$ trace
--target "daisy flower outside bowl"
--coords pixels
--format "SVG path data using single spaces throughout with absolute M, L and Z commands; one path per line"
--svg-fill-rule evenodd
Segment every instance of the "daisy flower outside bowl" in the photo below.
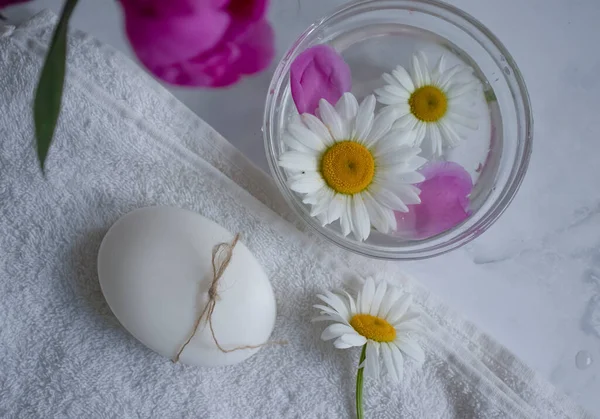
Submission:
M 525 174 L 531 153 L 533 123 L 527 90 L 515 62 L 497 38 L 477 20 L 452 6 L 434 0 L 375 0 L 348 4 L 310 26 L 281 60 L 272 79 L 266 104 L 263 128 L 267 158 L 273 176 L 287 203 L 307 224 L 323 236 L 341 247 L 370 257 L 407 260 L 431 257 L 464 245 L 487 229 L 504 211 L 515 195 Z M 443 199 L 431 187 L 424 191 L 426 168 L 432 165 L 461 169 L 471 181 L 472 187 L 465 198 L 465 188 L 443 189 Z M 433 211 L 419 211 L 419 229 L 433 233 L 423 235 L 399 225 L 397 220 L 412 219 L 411 211 L 420 205 Z M 448 217 L 439 205 L 455 208 L 454 199 L 462 205 L 464 217 Z M 444 180 L 451 174 L 438 173 Z

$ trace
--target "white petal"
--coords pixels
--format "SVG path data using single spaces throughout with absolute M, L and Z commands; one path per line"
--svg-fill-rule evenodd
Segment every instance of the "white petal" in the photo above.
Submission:
M 317 205 L 323 202 L 327 196 L 327 193 L 330 188 L 328 186 L 324 186 L 319 190 L 313 193 L 307 194 L 303 199 L 303 203 L 307 204 L 316 205 Z
M 392 126 L 392 130 L 413 130 L 419 124 L 423 123 L 415 117 L 410 111 L 410 109 L 403 115 L 398 117 L 398 118 Z
M 383 110 L 379 112 L 375 118 L 374 117 L 373 125 L 367 139 L 364 142 L 365 146 L 370 147 L 378 142 L 382 137 L 388 133 L 392 125 L 397 118 L 395 109 L 391 107 L 388 107 Z
M 371 304 L 374 296 L 375 290 L 375 284 L 373 278 L 367 277 L 365 283 L 361 291 L 360 305 L 358 308 L 360 311 L 360 313 L 369 313 Z
M 322 212 L 320 212 L 315 214 L 316 215 L 310 215 L 315 217 L 319 223 L 323 226 L 327 225 L 327 214 L 321 210 L 323 209 L 321 208 L 317 209 Z
M 427 132 L 428 140 L 431 145 L 431 149 L 434 156 L 442 156 L 442 144 L 443 146 L 442 140 L 441 133 L 437 124 L 427 124 Z
M 317 297 L 330 306 L 343 318 L 349 318 L 349 313 L 348 308 L 346 304 L 342 298 L 336 294 L 328 290 L 324 295 L 319 294 Z
M 340 337 L 340 340 L 345 343 L 352 346 L 363 346 L 367 341 L 367 339 L 352 329 L 352 333 L 344 334 L 344 335 Z
M 346 92 L 342 96 L 338 101 L 335 107 L 336 111 L 343 120 L 347 122 L 352 120 L 356 117 L 358 109 L 358 103 L 355 97 L 352 93 Z
M 308 173 L 289 179 L 288 184 L 291 189 L 296 192 L 301 193 L 312 193 L 317 191 L 322 188 L 325 184 L 323 180 L 319 174 L 315 172 L 308 172 Z
M 343 236 L 348 236 L 352 230 L 351 220 L 350 213 L 349 215 L 347 209 L 347 205 L 345 202 L 342 209 L 342 213 L 340 217 L 340 223 L 342 231 Z
M 397 299 L 397 289 L 394 287 L 390 287 L 384 298 L 381 303 L 377 316 L 387 319 L 389 311 L 393 306 Z
M 321 339 L 325 341 L 337 338 L 345 334 L 352 333 L 356 333 L 354 329 L 346 324 L 335 323 L 330 325 L 323 331 L 321 335 Z
M 312 306 L 317 309 L 321 310 L 321 314 L 325 314 L 331 316 L 331 320 L 333 321 L 337 321 L 341 323 L 348 324 L 348 323 L 347 319 L 342 318 L 336 311 L 329 307 L 322 305 L 317 304 Z
M 379 310 L 382 301 L 385 294 L 387 290 L 387 284 L 385 281 L 381 281 L 377 286 L 374 295 L 372 303 L 370 309 L 369 314 L 376 316 Z
M 303 145 L 315 151 L 320 152 L 325 149 L 325 145 L 323 141 L 313 132 L 307 128 L 303 125 L 295 124 L 291 124 L 288 128 L 288 132 L 299 142 Z
M 366 338 L 355 333 L 351 335 L 350 334 L 342 336 L 335 341 L 334 342 L 334 346 L 339 349 L 344 349 L 359 346 L 363 346 L 366 342 Z
M 392 209 L 382 207 L 383 215 L 384 215 L 388 225 L 390 226 L 390 231 L 395 231 L 397 228 L 397 222 L 396 218 L 395 213 Z
M 415 342 L 411 340 L 396 342 L 396 344 L 401 351 L 408 356 L 413 359 L 419 364 L 423 363 L 425 359 L 425 355 L 423 349 Z
M 428 159 L 418 156 L 408 156 L 405 161 L 394 165 L 387 165 L 381 164 L 375 178 L 375 183 L 394 191 L 390 184 L 399 182 L 411 184 L 422 182 L 425 178 L 421 173 L 415 171 L 426 163 Z M 406 152 L 405 150 L 401 150 L 398 152 Z
M 319 108 L 322 121 L 329 130 L 334 140 L 338 141 L 347 139 L 344 134 L 347 130 L 344 122 L 332 105 L 324 99 L 321 99 L 319 103 Z
M 392 357 L 396 370 L 397 375 L 399 381 L 402 381 L 403 377 L 403 372 L 404 368 L 403 367 L 404 361 L 402 353 L 400 351 L 396 345 L 392 344 L 393 345 L 389 345 L 391 350 Z
M 391 346 L 387 344 L 381 344 L 380 349 L 383 361 L 389 376 L 393 381 L 398 382 L 399 380 L 398 374 L 397 374 L 395 365 L 393 360 Z
M 432 71 L 432 84 L 437 85 L 441 76 L 442 75 L 445 68 L 445 64 L 446 59 L 444 54 L 442 54 L 439 59 L 435 67 Z
M 415 146 L 419 146 L 423 141 L 425 137 L 426 133 L 426 123 L 420 122 L 419 121 L 416 125 L 415 136 L 415 140 L 414 144 Z
M 302 119 L 300 114 L 295 114 L 293 115 L 292 115 L 290 120 L 289 123 L 290 124 L 297 124 L 302 125 Z
M 318 168 L 318 160 L 316 155 L 309 154 L 296 151 L 290 151 L 282 154 L 279 159 L 279 165 L 284 168 L 301 171 L 316 171 Z
M 410 105 L 407 103 L 403 103 L 395 105 L 389 107 L 393 108 L 398 119 L 399 118 L 408 114 L 412 115 Z
M 392 76 L 391 74 L 385 73 L 383 75 L 382 73 L 382 78 L 386 84 L 400 86 L 402 86 L 397 79 Z
M 473 103 L 473 99 L 472 95 L 465 95 L 463 96 L 451 99 L 448 102 L 448 107 L 449 109 L 453 109 L 457 107 L 466 108 L 468 108 L 467 109 L 471 107 Z M 474 114 L 476 118 L 476 116 L 478 114 Z
M 392 130 L 376 143 L 372 154 L 377 158 L 391 154 L 406 147 L 412 148 L 414 143 L 414 131 Z
M 406 163 L 395 166 L 380 167 L 372 184 L 369 189 L 373 193 L 382 188 L 387 189 L 396 195 L 396 185 L 402 185 L 422 182 L 425 178 L 421 173 L 415 171 L 414 167 L 419 166 L 417 165 L 425 160 L 418 156 L 416 156 Z M 418 159 L 414 164 L 412 159 Z
M 377 161 L 378 167 L 389 167 L 398 166 L 407 163 L 411 159 L 419 154 L 421 150 L 419 148 L 408 145 L 401 145 L 396 148 L 393 153 L 389 152 L 378 156 Z
M 374 95 L 369 95 L 362 101 L 358 109 L 357 115 L 356 117 L 355 128 L 353 132 L 353 137 L 359 140 L 364 140 L 363 141 L 367 139 L 373 125 L 374 113 L 376 102 Z
M 423 74 L 423 78 L 425 83 L 427 84 L 431 84 L 431 72 L 428 61 L 427 57 L 422 50 L 417 53 Z
M 456 114 L 474 121 L 478 120 L 478 115 L 475 111 L 470 110 L 468 105 L 461 104 L 460 101 L 455 100 L 449 102 L 448 109 L 448 114 Z
M 334 347 L 338 349 L 347 349 L 353 347 L 352 345 L 346 343 L 340 338 L 339 338 L 334 341 Z
M 370 233 L 370 219 L 361 194 L 355 194 L 352 198 L 352 222 L 354 226 L 354 232 L 357 239 L 363 241 L 367 239 Z
M 458 73 L 466 68 L 462 65 L 457 65 L 443 72 L 440 76 L 437 81 L 437 85 L 441 90 L 446 91 L 447 86 Z
M 369 192 L 365 190 L 364 195 L 364 202 L 372 225 L 379 231 L 383 233 L 388 233 L 392 230 L 396 230 L 396 222 L 395 218 L 392 213 L 393 224 L 389 222 L 390 219 L 385 212 L 390 210 L 383 207 L 377 203 Z
M 327 214 L 328 223 L 332 223 L 340 218 L 344 209 L 345 203 L 345 196 L 340 194 L 336 194 L 330 202 L 328 207 Z
M 402 66 L 398 66 L 392 72 L 392 76 L 397 80 L 400 85 L 404 87 L 407 91 L 412 92 L 415 90 L 415 86 L 411 77 L 406 69 Z
M 355 301 L 353 297 L 346 291 L 344 291 L 344 292 L 348 299 L 348 303 L 350 308 L 350 314 L 353 315 L 357 313 L 357 309 Z
M 387 85 L 383 87 L 383 90 L 391 94 L 404 99 L 405 99 L 407 102 L 411 95 L 411 92 L 410 92 L 403 87 L 402 86 L 394 85 Z
M 371 341 L 367 342 L 365 365 L 365 374 L 369 377 L 376 379 L 380 377 L 379 352 L 379 343 Z
M 306 127 L 316 134 L 322 141 L 326 146 L 330 146 L 334 142 L 330 132 L 320 119 L 315 116 L 311 114 L 303 114 L 301 118 Z
M 406 163 L 402 166 L 402 174 L 408 174 L 422 167 L 428 160 L 420 156 L 414 156 L 408 159 L 407 159 Z M 410 183 L 410 184 L 422 182 L 425 178 L 421 173 L 417 173 L 409 176 L 415 176 L 415 179 L 421 179 L 419 180 L 406 180 L 405 183 Z
M 431 80 L 426 58 L 422 52 L 413 55 L 412 62 L 413 78 L 417 87 L 421 87 L 425 85 L 430 84 Z
M 324 304 L 314 304 L 313 307 L 320 310 L 323 313 L 321 314 L 327 313 L 325 314 L 335 315 L 339 315 L 339 313 L 331 307 L 323 305 Z
M 461 137 L 447 121 L 442 120 L 438 125 L 439 130 L 444 142 L 450 147 L 456 147 L 461 141 Z
M 327 213 L 329 206 L 335 195 L 334 191 L 327 187 L 323 187 L 318 193 L 319 196 L 314 199 L 315 202 L 312 207 L 310 212 L 311 216 L 315 216 L 322 215 L 323 218 L 322 223 L 324 225 L 328 223 L 327 217 Z
M 460 114 L 454 111 L 449 111 L 446 116 L 451 121 L 457 124 L 464 126 L 473 130 L 478 129 L 478 124 L 476 120 Z
M 311 319 L 311 322 L 330 321 L 333 321 L 338 322 L 338 319 L 330 315 L 324 314 L 326 315 L 321 315 Z
M 305 152 L 312 153 L 312 151 L 301 143 L 293 136 L 288 132 L 286 132 L 283 136 L 283 142 L 289 147 L 293 150 L 301 152 Z
M 376 94 L 378 102 L 385 105 L 395 105 L 405 103 L 407 103 L 407 99 L 402 96 L 396 95 L 388 91 L 383 88 L 379 88 L 374 90 L 375 95 Z
M 348 195 L 344 195 L 344 201 L 342 210 L 342 214 L 340 217 L 340 224 L 342 227 L 342 235 L 347 236 L 354 228 L 352 222 L 352 214 L 350 202 L 350 198 Z
M 408 208 L 397 195 L 394 194 L 390 191 L 380 186 L 376 188 L 372 187 L 372 194 L 374 199 L 380 204 L 390 209 L 399 211 L 404 212 L 408 212 Z
M 456 84 L 452 86 L 448 89 L 446 93 L 449 99 L 455 99 L 463 95 L 476 91 L 478 84 L 474 79 L 473 81 L 463 84 Z
M 408 294 L 404 294 L 397 300 L 390 310 L 386 318 L 389 323 L 394 324 L 405 314 L 412 303 L 412 295 Z
M 388 185 L 388 188 L 402 200 L 405 204 L 409 205 L 413 205 L 421 203 L 421 200 L 419 196 L 420 192 L 420 189 L 410 184 L 402 184 L 396 183 Z

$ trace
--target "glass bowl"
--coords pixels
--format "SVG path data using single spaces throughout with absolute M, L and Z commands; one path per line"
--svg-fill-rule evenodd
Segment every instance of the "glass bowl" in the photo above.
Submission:
M 533 122 L 528 94 L 522 77 L 512 57 L 496 37 L 477 20 L 453 6 L 433 0 L 372 0 L 347 4 L 310 26 L 293 45 L 278 65 L 272 80 L 266 102 L 263 130 L 267 157 L 272 175 L 285 199 L 297 214 L 318 233 L 343 248 L 369 257 L 402 260 L 412 260 L 435 256 L 459 247 L 472 240 L 487 229 L 505 210 L 515 195 L 525 174 L 531 153 Z M 470 216 L 461 223 L 432 237 L 421 239 L 407 238 L 397 234 L 383 234 L 373 230 L 366 241 L 358 241 L 352 235 L 344 236 L 338 223 L 322 226 L 318 220 L 310 215 L 310 207 L 302 202 L 302 197 L 287 187 L 287 172 L 278 165 L 279 156 L 287 149 L 281 138 L 288 123 L 297 113 L 290 91 L 289 71 L 291 63 L 304 50 L 317 44 L 327 44 L 335 48 L 350 66 L 352 73 L 352 93 L 360 100 L 382 84 L 381 73 L 389 72 L 398 64 L 404 65 L 415 50 L 441 51 L 445 55 L 471 66 L 481 83 L 482 103 L 486 103 L 484 129 L 479 129 L 478 139 L 472 141 L 468 153 L 458 153 L 453 159 L 459 161 L 469 172 L 473 179 L 474 186 L 470 196 Z

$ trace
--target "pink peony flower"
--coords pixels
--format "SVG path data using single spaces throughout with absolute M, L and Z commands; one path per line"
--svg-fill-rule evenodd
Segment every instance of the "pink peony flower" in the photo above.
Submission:
M 0 9 L 11 5 L 25 2 L 30 0 L 0 0 Z
M 299 113 L 314 113 L 318 106 L 320 98 L 333 104 L 337 103 L 343 94 L 351 90 L 351 72 L 348 65 L 333 47 L 326 45 L 317 45 L 306 50 L 296 57 L 290 68 L 290 80 L 292 96 Z
M 269 65 L 274 55 L 273 32 L 265 17 L 269 0 L 120 0 L 125 16 L 126 33 L 138 58 L 155 76 L 171 84 L 189 86 L 224 87 L 235 83 L 244 75 L 253 74 L 263 70 Z
M 396 212 L 398 231 L 401 235 L 419 239 L 427 238 L 441 233 L 464 221 L 470 215 L 469 204 L 469 198 L 473 185 L 470 175 L 462 166 L 452 162 L 432 162 L 424 166 L 420 171 L 426 179 L 416 187 L 421 189 L 420 198 L 422 203 L 414 205 L 410 205 L 408 213 Z

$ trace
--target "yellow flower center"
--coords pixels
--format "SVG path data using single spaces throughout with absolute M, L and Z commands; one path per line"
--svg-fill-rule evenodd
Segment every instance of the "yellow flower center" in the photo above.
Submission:
M 448 101 L 445 93 L 437 87 L 430 85 L 426 85 L 414 91 L 409 99 L 409 103 L 412 114 L 421 121 L 428 122 L 436 122 L 444 116 L 447 110 Z
M 321 160 L 321 173 L 326 183 L 334 190 L 339 193 L 352 195 L 360 192 L 366 189 L 371 183 L 375 174 L 375 162 L 371 153 L 365 146 L 353 141 L 343 141 L 334 144 L 328 149 L 324 153 Z
M 379 342 L 391 342 L 395 340 L 396 336 L 396 329 L 387 321 L 379 317 L 368 314 L 356 314 L 350 319 L 350 324 L 358 333 L 366 338 Z

